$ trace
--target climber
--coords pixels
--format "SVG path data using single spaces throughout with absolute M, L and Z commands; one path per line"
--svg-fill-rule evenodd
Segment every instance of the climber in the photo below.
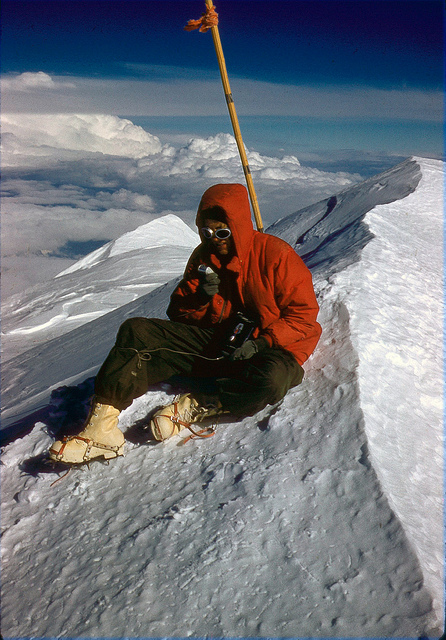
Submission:
M 68 463 L 80 463 L 99 457 L 112 458 L 123 454 L 125 437 L 117 425 L 120 413 L 153 385 L 179 375 L 200 379 L 208 384 L 206 390 L 183 394 L 171 404 L 155 413 L 151 421 L 153 439 L 161 441 L 206 418 L 224 413 L 240 417 L 253 415 L 266 406 L 278 403 L 291 388 L 301 383 L 304 373 L 302 365 L 312 353 L 320 337 L 321 328 L 317 321 L 318 307 L 309 270 L 291 246 L 277 237 L 253 229 L 247 189 L 242 184 L 218 184 L 209 188 L 202 197 L 196 219 L 201 241 L 190 257 L 182 280 L 172 293 L 166 319 L 130 318 L 121 325 L 115 344 L 96 377 L 93 405 L 85 427 L 78 436 L 69 436 L 53 444 L 49 452 L 52 459 Z M 235 348 L 228 343 L 228 337 L 234 338 L 239 327 L 251 327 L 249 338 Z

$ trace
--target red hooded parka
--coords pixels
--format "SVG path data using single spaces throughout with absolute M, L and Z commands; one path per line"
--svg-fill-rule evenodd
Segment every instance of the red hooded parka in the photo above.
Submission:
M 204 210 L 217 206 L 224 210 L 227 225 L 231 229 L 235 252 L 229 262 L 222 262 L 220 256 L 212 252 L 211 242 L 204 242 L 195 249 L 189 260 L 182 280 L 173 293 L 167 313 L 170 319 L 204 327 L 211 327 L 221 322 L 237 311 L 241 311 L 257 322 L 258 328 L 254 335 L 265 337 L 271 346 L 284 348 L 293 354 L 299 364 L 305 362 L 314 350 L 321 333 L 321 328 L 316 320 L 319 309 L 313 287 L 311 273 L 290 245 L 275 236 L 255 231 L 253 227 L 247 190 L 242 184 L 220 184 L 209 188 L 204 194 L 199 205 L 196 221 L 199 231 L 204 225 Z M 199 287 L 200 279 L 198 268 L 201 263 L 210 266 L 220 277 L 219 292 L 210 299 L 204 299 Z

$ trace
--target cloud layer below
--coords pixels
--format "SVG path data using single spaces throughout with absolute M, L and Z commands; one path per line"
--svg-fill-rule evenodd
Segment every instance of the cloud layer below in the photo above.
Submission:
M 61 248 L 68 243 L 113 240 L 161 215 L 174 212 L 193 228 L 196 208 L 205 189 L 217 182 L 245 182 L 235 140 L 228 134 L 219 134 L 205 139 L 195 137 L 178 147 L 162 143 L 159 139 L 128 120 L 111 115 L 97 114 L 61 114 L 47 115 L 25 114 L 3 114 L 3 242 L 3 297 L 55 274 L 70 264 L 58 258 Z M 361 178 L 344 172 L 332 173 L 301 166 L 297 158 L 291 155 L 278 158 L 265 156 L 253 151 L 247 151 L 264 223 L 269 223 L 310 203 L 339 191 Z

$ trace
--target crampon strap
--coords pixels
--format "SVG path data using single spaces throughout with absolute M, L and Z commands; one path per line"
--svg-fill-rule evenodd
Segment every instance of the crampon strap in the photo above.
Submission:
M 207 438 L 212 436 L 215 435 L 215 426 L 211 426 L 204 429 L 198 431 L 194 431 L 189 424 L 187 427 L 191 432 L 191 435 L 190 435 L 184 439 L 183 444 L 185 444 L 189 441 L 195 438 Z
M 89 461 L 90 459 L 88 456 L 92 448 L 96 448 L 114 452 L 117 458 L 118 454 L 119 446 L 112 446 L 106 445 L 93 441 L 92 439 L 83 437 L 79 435 L 74 436 L 67 436 L 63 437 L 62 441 L 62 445 L 59 451 L 56 451 L 50 448 L 50 453 L 53 453 L 58 460 L 62 462 L 63 453 L 66 446 L 69 441 L 74 440 L 79 440 L 87 444 L 87 446 L 83 457 L 85 462 Z
M 172 415 L 165 415 L 161 414 L 159 417 L 167 418 L 175 425 L 181 430 L 181 428 L 186 428 L 191 431 L 191 435 L 183 440 L 183 444 L 194 438 L 207 438 L 212 436 L 215 434 L 216 424 L 209 427 L 196 431 L 192 428 L 191 423 L 186 420 L 184 420 L 178 412 L 178 404 L 175 400 L 174 405 L 175 413 Z M 171 436 L 175 430 L 173 428 Z

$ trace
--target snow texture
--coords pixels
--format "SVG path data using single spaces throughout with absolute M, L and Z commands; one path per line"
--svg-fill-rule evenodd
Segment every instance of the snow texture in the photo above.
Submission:
M 277 405 L 243 421 L 221 420 L 214 438 L 184 442 L 185 433 L 155 446 L 146 429 L 150 413 L 173 398 L 178 389 L 166 383 L 150 390 L 119 416 L 127 442 L 126 457 L 73 470 L 67 477 L 43 464 L 44 455 L 58 430 L 75 431 L 82 422 L 95 373 L 113 343 L 116 330 L 125 318 L 137 315 L 164 317 L 169 295 L 178 280 L 195 239 L 174 215 L 165 220 L 178 249 L 174 256 L 163 227 L 151 223 L 94 253 L 26 297 L 26 312 L 11 308 L 3 344 L 10 357 L 4 368 L 2 481 L 3 637 L 413 637 L 442 635 L 443 619 L 442 481 L 443 477 L 442 406 L 442 161 L 414 158 L 277 222 L 268 231 L 288 240 L 310 265 L 321 309 L 322 339 L 306 366 L 306 378 Z M 148 286 L 129 300 L 124 290 L 129 281 L 132 286 Z M 116 301 L 106 299 L 115 290 Z

